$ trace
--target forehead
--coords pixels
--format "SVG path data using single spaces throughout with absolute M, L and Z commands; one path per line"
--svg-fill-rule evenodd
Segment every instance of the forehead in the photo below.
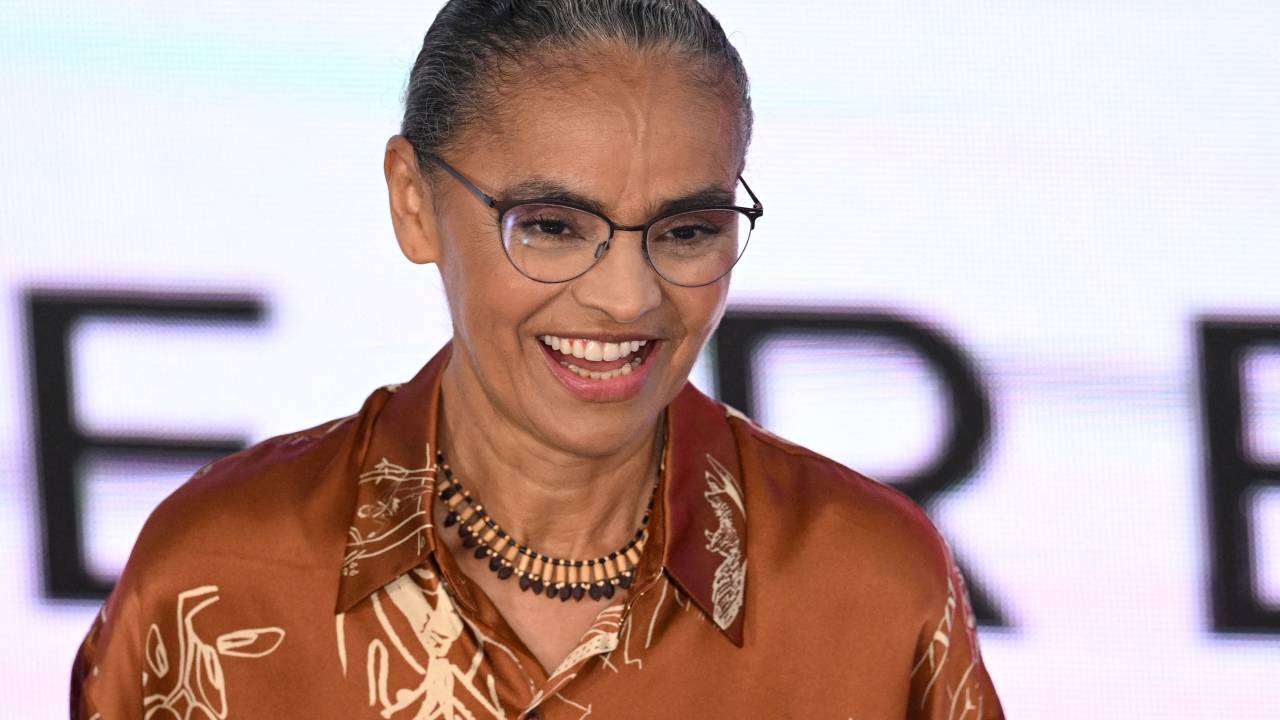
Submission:
M 508 75 L 485 122 L 475 127 L 465 145 L 472 167 L 482 167 L 491 180 L 512 185 L 535 175 L 587 190 L 604 201 L 654 200 L 656 196 L 719 185 L 732 189 L 742 162 L 739 116 L 732 91 L 697 79 L 671 54 L 599 53 L 592 57 Z

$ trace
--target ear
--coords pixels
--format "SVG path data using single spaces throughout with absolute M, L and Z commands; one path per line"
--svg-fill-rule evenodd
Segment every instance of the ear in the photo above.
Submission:
M 431 187 L 420 171 L 413 146 L 401 134 L 389 138 L 384 159 L 384 173 L 387 184 L 392 223 L 398 243 L 404 255 L 414 263 L 423 264 L 437 262 L 440 257 L 440 246 Z

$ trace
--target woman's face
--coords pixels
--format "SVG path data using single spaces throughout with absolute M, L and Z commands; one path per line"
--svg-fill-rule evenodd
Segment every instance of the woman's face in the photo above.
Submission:
M 455 331 L 454 352 L 446 382 L 482 394 L 502 418 L 541 441 L 583 456 L 603 457 L 643 435 L 684 384 L 694 362 L 723 314 L 729 277 L 700 288 L 679 287 L 662 280 L 644 260 L 640 232 L 616 232 L 607 255 L 587 273 L 566 283 L 544 284 L 526 278 L 507 260 L 500 242 L 495 213 L 442 172 L 421 212 L 431 214 L 438 244 L 434 258 L 441 269 Z M 640 225 L 654 217 L 662 206 L 713 190 L 732 200 L 742 159 L 737 110 L 729 93 L 717 93 L 690 80 L 678 61 L 616 52 L 573 72 L 523 78 L 506 89 L 497 114 L 468 130 L 459 148 L 445 154 L 445 160 L 498 200 L 540 196 L 553 186 L 590 201 L 619 225 Z M 585 357 L 575 357 L 575 344 Z

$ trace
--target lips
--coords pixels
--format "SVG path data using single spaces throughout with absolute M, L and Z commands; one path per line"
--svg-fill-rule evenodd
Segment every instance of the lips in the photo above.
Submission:
M 615 342 L 586 338 L 566 338 L 549 335 L 540 336 L 541 342 L 559 356 L 560 364 L 581 377 L 594 380 L 609 380 L 633 372 L 643 361 L 649 343 L 647 339 L 624 340 Z
M 634 396 L 640 392 L 648 375 L 649 366 L 646 362 L 661 342 L 650 338 L 612 338 L 566 337 L 542 334 L 539 339 L 553 375 L 568 389 L 581 399 L 598 402 L 624 400 Z

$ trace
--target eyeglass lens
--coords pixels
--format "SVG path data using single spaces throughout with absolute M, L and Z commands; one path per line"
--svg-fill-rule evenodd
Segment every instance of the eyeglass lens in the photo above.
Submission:
M 519 271 L 532 279 L 544 282 L 560 282 L 582 275 L 596 263 L 600 246 L 610 237 L 610 226 L 603 218 L 581 210 L 552 204 L 526 204 L 510 208 L 502 217 L 502 236 L 507 255 Z M 740 257 L 749 240 L 752 225 L 749 219 L 737 210 L 710 209 L 686 212 L 662 219 L 651 226 L 645 238 L 650 261 L 660 276 L 677 285 L 696 286 L 712 283 L 728 273 Z

